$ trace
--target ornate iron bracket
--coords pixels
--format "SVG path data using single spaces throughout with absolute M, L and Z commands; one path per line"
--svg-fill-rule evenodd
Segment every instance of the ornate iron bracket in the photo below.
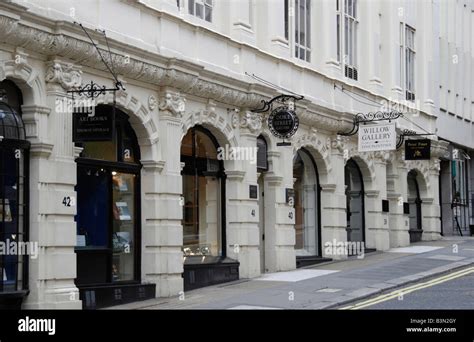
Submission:
M 107 92 L 114 92 L 121 90 L 125 90 L 121 82 L 117 81 L 115 84 L 115 88 L 106 88 L 106 86 L 101 86 L 94 82 L 95 81 L 90 81 L 92 82 L 86 84 L 82 87 L 76 90 L 67 91 L 69 92 L 67 93 L 78 94 L 81 96 L 85 96 L 92 99 L 96 98 L 101 95 L 103 95 Z
M 403 113 L 395 111 L 387 112 L 378 111 L 376 112 L 362 113 L 358 113 L 353 120 L 353 127 L 347 132 L 337 132 L 338 135 L 346 136 L 350 136 L 354 135 L 358 132 L 360 123 L 364 124 L 370 122 L 383 121 L 387 121 L 392 122 L 390 121 L 400 118 L 398 117 L 403 117 Z
M 103 95 L 107 92 L 113 92 L 114 96 L 114 104 L 115 102 L 115 92 L 121 90 L 125 90 L 123 84 L 119 81 L 115 72 L 111 53 L 110 48 L 105 30 L 96 30 L 104 36 L 108 51 L 109 56 L 110 66 L 109 65 L 104 58 L 98 46 L 94 41 L 85 28 L 81 23 L 75 22 L 73 24 L 79 25 L 83 31 L 89 39 L 91 43 L 94 47 L 98 54 L 101 60 L 105 66 L 112 75 L 115 81 L 115 88 L 106 88 L 106 86 L 101 86 L 93 81 L 85 85 L 78 89 L 74 90 L 68 91 L 68 93 L 72 93 L 74 99 L 74 94 L 78 94 L 81 96 L 85 96 L 91 99 L 97 98 L 98 96 Z
M 271 110 L 273 102 L 277 101 L 284 105 L 289 103 L 291 99 L 292 100 L 296 101 L 304 99 L 304 96 L 298 95 L 290 95 L 282 94 L 284 95 L 280 95 L 273 98 L 269 101 L 262 100 L 262 108 L 255 109 L 250 111 L 257 113 L 262 113 Z
M 402 133 L 399 137 L 396 145 L 396 149 L 398 149 L 403 146 L 404 141 L 406 136 L 427 136 L 434 135 L 436 134 L 428 133 L 416 133 L 415 131 L 407 129 L 404 129 Z

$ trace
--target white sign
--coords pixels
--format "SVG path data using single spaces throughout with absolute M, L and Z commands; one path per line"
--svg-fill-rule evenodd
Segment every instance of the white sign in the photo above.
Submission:
M 387 124 L 369 124 L 365 125 L 361 124 L 359 130 L 359 144 L 358 148 L 359 152 L 379 151 L 388 150 L 396 150 L 396 134 L 395 123 L 389 123 Z

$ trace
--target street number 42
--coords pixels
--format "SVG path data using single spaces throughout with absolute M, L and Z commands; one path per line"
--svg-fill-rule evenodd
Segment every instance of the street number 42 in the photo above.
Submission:
M 63 198 L 62 204 L 67 207 L 71 207 L 75 206 L 75 197 L 72 197 L 68 196 Z

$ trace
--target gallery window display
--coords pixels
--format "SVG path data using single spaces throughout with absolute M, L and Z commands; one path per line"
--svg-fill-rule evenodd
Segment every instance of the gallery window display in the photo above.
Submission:
M 226 256 L 226 226 L 225 207 L 226 199 L 225 195 L 226 183 L 223 161 L 217 159 L 217 150 L 219 146 L 214 136 L 206 128 L 199 126 L 195 126 L 189 130 L 182 140 L 181 151 L 181 162 L 185 164 L 182 171 L 183 191 L 182 197 L 183 211 L 182 227 L 183 226 L 184 286 L 185 291 L 205 286 L 237 280 L 239 276 L 239 262 Z
M 140 281 L 140 245 L 139 241 L 140 227 L 140 176 L 139 151 L 136 137 L 128 121 L 127 115 L 115 108 L 115 133 L 112 141 L 94 141 L 82 143 L 83 150 L 80 157 L 76 159 L 78 168 L 77 175 L 77 242 L 76 251 L 78 255 L 78 269 L 76 283 L 80 285 L 101 284 Z M 113 108 L 109 106 L 97 106 L 96 113 L 108 112 L 112 115 Z
M 28 241 L 28 203 L 29 181 L 28 175 L 29 157 L 29 149 L 30 145 L 25 136 L 25 130 L 21 115 L 22 96 L 20 89 L 12 82 L 7 80 L 0 83 L 0 240 L 3 251 L 0 255 L 0 308 L 9 308 L 14 307 L 19 308 L 22 298 L 27 294 L 28 286 L 28 257 L 34 251 Z M 16 246 L 15 250 L 10 248 Z
M 183 195 L 184 199 L 183 212 L 183 251 L 186 256 L 197 256 L 201 255 L 222 256 L 222 226 L 220 221 L 221 215 L 220 199 L 221 193 L 222 162 L 217 159 L 217 147 L 215 142 L 205 130 L 193 128 L 183 137 L 181 152 L 181 158 L 185 165 L 183 172 Z
M 295 156 L 293 164 L 293 171 L 295 198 L 294 197 L 295 217 L 295 251 L 297 256 L 313 256 L 320 255 L 320 238 L 319 221 L 318 217 L 319 213 L 319 187 L 316 166 L 309 153 L 305 149 L 300 149 Z

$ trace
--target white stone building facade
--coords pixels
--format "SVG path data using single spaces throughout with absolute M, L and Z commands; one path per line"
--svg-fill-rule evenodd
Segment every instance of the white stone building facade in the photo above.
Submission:
M 437 33 L 439 40 L 439 52 L 438 57 L 440 66 L 436 81 L 439 85 L 439 96 L 437 100 L 439 112 L 437 121 L 438 133 L 439 138 L 449 142 L 448 150 L 442 158 L 440 182 L 442 190 L 441 197 L 442 235 L 469 235 L 474 225 L 474 197 L 474 150 L 474 126 L 473 122 L 474 108 L 473 78 L 474 48 L 474 1 L 454 1 L 449 4 L 441 0 L 435 4 L 439 7 L 440 18 Z
M 23 299 L 22 308 L 92 308 L 101 301 L 103 287 L 113 289 L 111 304 L 126 302 L 126 287 L 135 286 L 131 301 L 149 296 L 141 285 L 153 285 L 154 297 L 177 296 L 189 285 L 211 283 L 233 279 L 237 267 L 239 278 L 254 278 L 265 272 L 285 271 L 326 258 L 338 259 L 348 256 L 325 253 L 328 242 L 362 241 L 369 251 L 410 245 L 410 235 L 431 241 L 441 237 L 439 190 L 440 157 L 446 153 L 447 144 L 431 134 L 431 160 L 404 161 L 404 146 L 395 151 L 358 153 L 357 135 L 347 137 L 337 133 L 350 131 L 356 113 L 401 110 L 405 116 L 396 120 L 399 134 L 405 128 L 421 133 L 436 133 L 439 85 L 433 78 L 438 50 L 436 31 L 439 7 L 429 1 L 305 0 L 244 0 L 226 1 L 190 0 L 122 1 L 118 0 L 62 1 L 31 0 L 0 3 L 0 80 L 17 86 L 23 100 L 18 106 L 26 131 L 26 140 L 30 143 L 29 168 L 29 240 L 39 242 L 39 258 L 30 260 L 27 275 L 29 293 Z M 88 268 L 102 263 L 90 256 L 81 260 L 78 248 L 80 231 L 78 213 L 90 202 L 82 201 L 85 183 L 79 184 L 79 162 L 101 171 L 100 161 L 83 160 L 91 147 L 73 143 L 72 112 L 57 104 L 72 97 L 70 92 L 92 82 L 112 88 L 115 81 L 86 34 L 75 22 L 82 24 L 126 89 L 116 92 L 116 109 L 124 114 L 123 125 L 132 127 L 139 152 L 133 167 L 123 159 L 117 168 L 137 167 L 134 215 L 133 255 L 130 282 L 114 283 L 115 274 L 111 269 L 112 251 L 104 251 L 104 271 Z M 294 104 L 301 124 L 290 146 L 277 146 L 280 140 L 271 135 L 266 122 L 269 113 L 252 113 L 262 102 L 282 93 L 282 88 L 305 97 Z M 258 138 L 265 140 L 267 167 L 261 170 L 249 160 L 215 160 L 213 148 L 226 147 L 256 148 Z M 107 272 L 99 286 L 78 284 L 78 262 L 93 273 Z M 114 97 L 109 93 L 97 97 L 95 106 L 113 105 Z M 199 266 L 213 276 L 200 280 Z M 250 186 L 258 186 L 258 197 L 249 196 Z M 295 191 L 294 201 L 287 201 L 287 189 Z M 77 199 L 72 206 L 62 203 L 67 197 Z M 97 29 L 106 30 L 110 54 L 104 36 Z M 248 76 L 253 74 L 267 81 L 262 83 Z M 188 250 L 195 243 L 201 254 Z M 101 153 L 107 149 L 106 145 L 98 146 Z M 113 165 L 103 162 L 104 171 Z

